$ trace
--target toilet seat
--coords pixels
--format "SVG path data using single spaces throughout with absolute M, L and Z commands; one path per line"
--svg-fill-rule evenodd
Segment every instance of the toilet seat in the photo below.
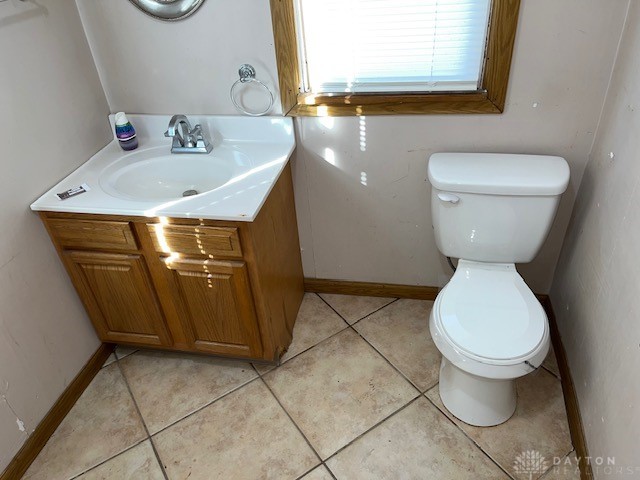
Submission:
M 520 276 L 513 264 L 491 264 L 464 260 L 460 260 L 456 272 L 451 280 L 438 296 L 433 311 L 433 322 L 439 334 L 438 343 L 445 341 L 457 354 L 487 365 L 505 366 L 522 364 L 527 360 L 539 354 L 541 349 L 547 347 L 549 334 L 547 318 L 542 306 Z

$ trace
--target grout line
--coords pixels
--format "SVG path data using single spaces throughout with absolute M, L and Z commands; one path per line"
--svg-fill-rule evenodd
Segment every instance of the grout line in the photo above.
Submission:
M 260 376 L 265 375 L 284 365 L 294 359 L 305 353 L 328 340 L 349 329 L 351 327 L 347 324 L 345 327 L 312 345 L 280 363 L 279 365 L 268 365 L 273 368 L 261 374 L 252 362 L 252 365 L 257 372 Z
M 251 366 L 260 379 L 262 376 L 262 374 L 260 372 L 253 363 L 250 363 Z M 277 368 L 277 366 L 273 367 L 276 368 Z M 269 371 L 271 371 L 270 369 Z
M 341 314 L 326 300 L 322 297 L 320 293 L 315 293 L 323 302 L 350 326 L 352 326 L 364 319 L 367 318 L 383 309 L 395 302 L 399 301 L 399 298 L 394 298 L 388 303 L 365 315 L 351 323 Z M 391 296 L 386 298 L 392 298 Z
M 116 363 L 118 367 L 135 407 L 145 431 L 156 459 L 159 465 L 165 480 L 169 480 L 167 475 L 166 470 L 152 439 L 144 418 L 139 407 L 124 371 L 124 370 L 118 359 Z
M 116 454 L 111 456 L 107 459 L 103 460 L 87 469 L 79 473 L 69 477 L 69 480 L 74 480 L 87 473 L 92 471 L 100 466 L 129 451 L 135 448 L 143 443 L 149 439 L 145 438 L 141 440 L 128 447 Z
M 561 381 L 561 378 L 559 374 L 557 374 L 550 369 L 543 365 L 539 365 L 541 366 L 538 368 L 542 368 L 552 375 L 560 381 Z
M 399 301 L 401 299 L 399 298 L 394 298 L 393 300 L 381 307 L 366 315 L 349 325 L 353 326 L 370 317 L 389 306 L 394 303 Z
M 327 306 L 341 319 L 345 322 L 347 326 L 350 326 L 350 324 L 347 319 L 346 319 L 329 303 L 318 293 L 314 293 L 320 300 L 322 302 Z
M 318 297 L 324 303 L 345 322 L 345 327 L 338 331 L 319 341 L 282 362 L 278 365 L 272 365 L 271 369 L 264 373 L 264 375 L 280 367 L 290 361 L 303 354 L 324 342 L 332 338 L 348 329 L 354 326 L 350 325 L 346 319 L 341 315 L 317 293 L 311 293 Z M 364 319 L 385 308 L 400 299 L 396 298 L 385 305 L 357 320 L 354 324 Z M 261 378 L 263 374 L 259 372 L 253 363 L 251 364 Z
M 233 388 L 219 397 L 211 401 L 206 404 L 199 407 L 193 411 L 177 420 L 163 427 L 152 435 L 151 434 L 151 438 L 161 433 L 192 416 L 198 413 L 208 407 L 232 394 L 246 386 L 262 378 L 259 375 L 246 382 Z
M 397 372 L 415 389 L 420 393 L 423 393 L 418 386 L 413 383 L 409 378 L 392 363 L 387 359 L 385 355 L 374 346 L 351 325 L 347 325 L 347 326 L 304 350 L 298 353 L 292 357 L 286 360 L 279 365 L 274 367 L 263 374 L 259 372 L 253 363 L 252 365 L 260 377 L 271 372 L 292 360 L 314 348 L 340 334 L 347 330 L 350 330 L 354 332 L 361 338 L 379 355 Z M 378 310 L 379 311 L 399 299 L 396 299 Z M 425 390 L 425 392 L 437 384 L 437 382 Z M 370 315 L 374 313 L 373 311 Z
M 337 480 L 337 478 L 336 476 L 326 463 L 327 462 L 323 462 L 322 466 L 323 465 L 324 465 L 326 469 L 334 480 Z
M 124 453 L 134 448 L 150 439 L 149 433 L 134 397 L 124 374 L 122 368 L 119 364 L 119 360 L 115 352 L 115 347 L 113 353 L 115 360 L 107 365 L 103 365 L 100 370 L 113 366 L 118 368 L 123 379 L 128 392 L 131 397 L 144 429 L 147 434 L 146 437 L 130 446 L 100 462 L 93 466 L 70 478 L 70 480 L 73 480 L 86 473 L 102 465 Z
M 469 440 L 479 449 L 482 454 L 483 454 L 502 471 L 510 478 L 515 480 L 513 476 L 494 459 L 489 453 L 485 451 L 477 441 L 473 438 L 444 411 L 433 401 L 427 396 L 425 391 L 423 395 L 435 408 Z M 431 389 L 431 390 L 437 386 L 437 384 Z
M 377 348 L 365 337 L 355 328 L 356 324 L 382 310 L 392 304 L 400 300 L 399 298 L 396 298 L 391 301 L 383 306 L 359 319 L 352 324 L 349 324 L 349 328 L 357 334 L 361 338 L 393 368 L 397 372 L 415 388 L 419 393 L 425 393 L 416 385 L 397 367 Z M 320 297 L 327 305 L 339 315 L 340 315 L 328 302 Z M 342 316 L 340 317 L 348 323 L 346 319 Z M 438 383 L 436 382 L 434 385 Z
M 296 477 L 295 476 L 295 480 L 300 480 L 304 478 L 305 476 L 309 474 L 316 469 L 323 465 L 322 463 L 318 465 L 317 465 L 306 471 L 300 475 Z
M 337 478 L 326 464 L 325 462 L 321 462 L 320 464 L 314 467 L 308 471 L 304 473 L 295 479 L 296 480 L 300 480 L 304 479 L 304 477 L 317 469 L 323 467 L 329 472 L 330 476 L 333 480 L 337 480 Z
M 302 430 L 295 421 L 273 391 L 265 380 L 261 376 L 260 379 L 265 386 L 269 391 L 275 400 L 302 436 L 317 458 L 322 464 L 323 462 L 321 457 Z M 318 464 L 312 468 L 317 468 Z
M 414 403 L 423 396 L 420 393 L 406 403 L 379 421 L 359 435 L 340 448 L 335 452 L 325 459 L 322 463 L 325 464 L 329 460 L 336 456 L 351 445 L 370 432 L 375 429 L 382 424 Z M 327 467 L 330 471 L 329 467 Z
M 421 393 L 425 393 L 438 383 L 437 381 L 432 385 L 423 390 L 422 390 L 412 381 L 397 367 L 376 347 L 354 327 L 355 325 L 387 307 L 392 304 L 400 300 L 400 298 L 396 298 L 383 306 L 359 319 L 348 326 L 355 332 L 381 356 L 385 359 L 386 362 L 390 365 L 415 388 Z M 330 308 L 348 323 L 348 321 L 341 316 L 339 312 L 332 307 L 327 301 L 318 294 L 317 294 Z
M 402 371 L 398 368 L 379 350 L 365 337 L 357 330 L 354 326 L 361 321 L 371 316 L 390 305 L 398 301 L 400 299 L 395 297 L 395 299 L 374 311 L 368 314 L 356 321 L 352 324 L 349 324 L 349 328 L 357 334 L 361 338 L 393 368 L 397 372 L 415 388 L 418 392 L 423 393 L 418 386 L 413 383 Z M 347 320 L 338 313 L 328 302 L 318 295 L 321 299 L 348 324 Z
M 123 360 L 127 358 L 140 352 L 141 351 L 140 349 L 136 349 L 135 351 L 127 353 L 127 354 L 120 357 L 115 353 L 117 348 L 117 346 L 114 350 L 113 354 L 116 360 L 113 362 L 112 363 Z M 148 351 L 154 351 L 152 350 L 145 350 Z
M 159 453 L 156 447 L 152 437 L 150 437 L 149 440 L 150 444 L 155 456 L 165 480 L 169 480 L 168 473 L 167 473 L 165 465 L 161 458 Z
M 360 338 L 385 360 L 386 363 L 388 364 L 398 373 L 416 390 L 421 394 L 423 393 L 418 386 L 413 383 L 407 376 L 388 359 L 387 359 L 385 355 L 380 351 L 351 325 L 351 330 L 355 332 Z
M 259 372 L 258 373 L 261 379 L 272 394 L 278 403 L 300 432 L 305 440 L 310 446 L 321 462 L 331 474 L 334 479 L 336 478 L 326 464 L 326 461 L 331 458 L 369 432 L 399 412 L 403 410 L 422 396 L 422 393 L 416 386 L 409 382 L 417 392 L 417 395 L 411 399 L 406 403 L 376 423 L 371 427 L 353 439 L 348 443 L 332 454 L 324 460 L 322 458 L 311 444 L 307 437 L 291 416 L 286 408 L 280 401 L 275 393 L 270 387 Z M 315 347 L 321 343 L 338 334 L 343 332 L 348 329 L 355 331 L 357 335 L 362 336 L 350 326 L 349 326 L 306 350 L 309 350 Z M 397 371 L 397 370 L 385 357 L 380 354 L 384 359 L 388 363 Z M 365 341 L 369 346 L 370 344 L 366 340 Z M 378 351 L 374 347 L 374 351 Z M 403 378 L 407 378 L 401 374 Z M 274 370 L 270 370 L 268 373 Z M 318 464 L 314 469 L 318 467 Z

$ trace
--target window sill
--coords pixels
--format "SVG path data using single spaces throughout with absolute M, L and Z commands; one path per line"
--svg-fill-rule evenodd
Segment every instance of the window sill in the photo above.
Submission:
M 520 0 L 492 0 L 481 92 L 445 94 L 363 94 L 319 95 L 299 94 L 301 79 L 297 42 L 294 0 L 270 0 L 279 79 L 280 94 L 283 110 L 289 116 L 339 116 L 429 114 L 499 114 L 504 110 L 511 62 L 517 27 Z
M 296 104 L 287 112 L 286 116 L 349 116 L 372 115 L 451 114 L 502 114 L 503 108 L 490 100 L 486 93 L 467 93 L 433 94 L 320 94 L 298 94 Z

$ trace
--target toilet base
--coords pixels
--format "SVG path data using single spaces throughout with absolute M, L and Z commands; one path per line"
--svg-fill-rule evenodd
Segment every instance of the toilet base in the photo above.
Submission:
M 479 377 L 468 373 L 455 366 L 443 356 L 441 364 L 439 386 L 440 396 L 445 407 L 457 418 L 470 425 L 486 427 L 501 424 L 512 416 L 516 408 L 516 397 L 515 379 L 494 379 Z

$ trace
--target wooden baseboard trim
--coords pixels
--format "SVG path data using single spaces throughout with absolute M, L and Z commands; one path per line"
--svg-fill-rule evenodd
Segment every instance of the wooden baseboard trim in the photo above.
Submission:
M 566 353 L 561 339 L 551 301 L 548 295 L 543 295 L 541 301 L 546 312 L 549 320 L 551 339 L 555 353 L 560 374 L 564 398 L 568 420 L 572 442 L 579 462 L 579 466 L 582 480 L 593 480 L 593 473 L 591 465 L 587 461 L 589 455 L 576 393 L 574 383 L 568 365 Z
M 436 287 L 393 284 L 348 281 L 324 279 L 305 278 L 304 285 L 306 292 L 321 293 L 328 293 L 350 295 L 404 298 L 427 300 L 435 300 L 440 289 Z
M 549 296 L 545 294 L 536 294 L 547 314 L 549 320 L 551 339 L 558 363 L 567 415 L 572 441 L 578 459 L 585 459 L 589 458 L 584 432 L 575 389 L 568 365 L 566 354 L 559 333 L 555 316 Z M 305 278 L 305 292 L 390 297 L 429 300 L 435 300 L 440 289 L 436 287 L 347 281 L 323 279 Z M 593 480 L 593 474 L 591 466 L 582 460 L 579 464 L 582 480 Z
M 0 476 L 0 480 L 13 480 L 21 478 L 38 455 L 54 432 L 96 375 L 114 349 L 114 344 L 102 344 L 67 387 L 30 436 Z

